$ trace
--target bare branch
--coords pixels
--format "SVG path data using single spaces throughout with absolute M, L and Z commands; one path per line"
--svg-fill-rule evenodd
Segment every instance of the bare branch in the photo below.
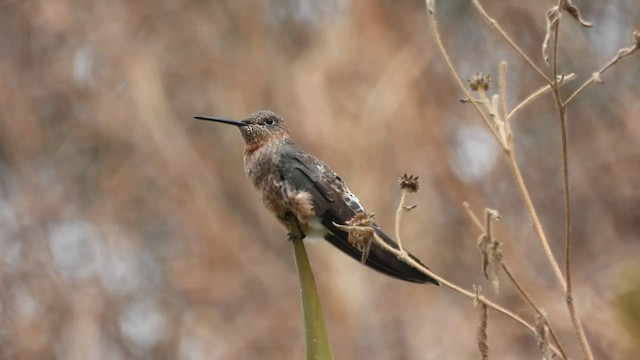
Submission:
M 474 107 L 483 119 L 496 139 L 500 139 L 498 134 L 491 124 L 491 121 L 482 110 L 477 100 L 473 99 L 470 92 L 468 91 L 453 64 L 443 43 L 441 38 L 437 20 L 435 14 L 435 0 L 425 0 L 428 11 L 428 15 L 430 20 L 430 28 L 439 50 L 453 77 Z
M 487 331 L 488 323 L 488 312 L 487 305 L 483 303 L 479 303 L 480 307 L 479 319 L 479 323 L 477 329 L 477 341 L 478 347 L 482 360 L 490 359 L 488 355 L 489 351 Z M 478 297 L 480 289 L 479 286 L 476 291 Z
M 634 44 L 629 47 L 620 49 L 614 57 L 598 71 L 596 72 L 571 95 L 563 104 L 565 107 L 573 100 L 583 91 L 589 86 L 595 83 L 603 83 L 602 77 L 603 73 L 623 59 L 634 54 L 634 53 L 640 49 L 640 32 L 634 30 L 633 34 Z
M 563 187 L 565 214 L 564 218 L 565 222 L 565 270 L 566 282 L 564 282 L 566 304 L 585 359 L 592 360 L 594 359 L 590 346 L 580 319 L 573 301 L 572 276 L 571 271 L 572 235 L 572 220 L 571 196 L 569 178 L 568 135 L 566 106 L 561 95 L 558 78 L 558 56 L 559 30 L 560 22 L 558 21 L 552 25 L 554 44 L 552 65 L 554 80 L 552 87 L 555 102 L 559 117 L 561 132 Z M 559 0 L 558 5 L 559 10 L 566 7 L 569 0 Z
M 530 67 L 540 75 L 546 82 L 550 84 L 552 82 L 542 70 L 538 67 L 510 37 L 493 18 L 490 17 L 486 11 L 482 6 L 478 0 L 472 0 L 473 4 L 476 8 L 485 21 L 497 31 L 501 35 L 502 35 L 512 48 L 528 63 Z
M 551 324 L 548 320 L 544 311 L 537 306 L 530 295 L 525 290 L 516 279 L 506 261 L 502 260 L 501 264 L 503 270 L 512 283 L 516 288 L 521 296 L 537 314 L 540 317 L 544 320 L 551 336 L 560 353 L 558 355 L 563 359 L 568 359 L 568 358 Z M 482 233 L 487 233 L 481 222 L 473 211 L 469 203 L 463 201 L 463 206 L 472 221 Z
M 545 94 L 551 90 L 551 85 L 546 85 L 537 90 L 522 101 L 511 110 L 507 115 L 506 120 L 510 120 L 516 113 L 528 105 L 541 96 Z M 562 76 L 558 81 L 559 85 L 563 85 L 576 78 L 575 74 L 572 73 L 567 75 Z
M 549 347 L 549 329 L 546 322 L 546 316 L 542 315 L 536 315 L 536 329 L 537 333 L 538 343 L 542 356 L 542 360 L 550 360 Z
M 476 299 L 481 303 L 485 304 L 490 308 L 510 318 L 527 329 L 534 334 L 536 334 L 536 328 L 523 319 L 507 309 L 489 300 L 483 296 L 478 296 L 473 292 L 467 290 L 453 283 L 434 273 L 410 257 L 406 251 L 398 249 L 388 244 L 377 235 L 372 227 L 362 226 L 341 225 L 333 223 L 335 226 L 346 232 L 366 233 L 367 235 L 372 236 L 373 241 L 385 250 L 395 255 L 400 260 L 411 266 L 421 272 L 431 277 L 447 287 L 471 299 Z M 555 346 L 550 346 L 551 350 L 559 356 L 560 352 Z

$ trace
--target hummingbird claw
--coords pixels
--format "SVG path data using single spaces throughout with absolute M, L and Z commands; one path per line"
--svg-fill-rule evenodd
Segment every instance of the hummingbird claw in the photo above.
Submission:
M 293 241 L 302 240 L 302 237 L 300 237 L 292 233 L 287 233 L 288 241 Z

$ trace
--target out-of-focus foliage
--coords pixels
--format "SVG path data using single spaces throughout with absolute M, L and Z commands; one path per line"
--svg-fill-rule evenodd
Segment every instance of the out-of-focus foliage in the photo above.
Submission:
M 422 1 L 298 1 L 107 0 L 0 1 L 0 359 L 298 359 L 304 352 L 301 314 L 292 250 L 281 227 L 263 207 L 242 171 L 242 141 L 235 128 L 192 120 L 197 114 L 242 118 L 259 109 L 268 108 L 283 115 L 296 141 L 332 166 L 344 178 L 383 227 L 391 228 L 398 197 L 395 180 L 404 172 L 420 176 L 420 192 L 408 200 L 419 206 L 403 219 L 403 244 L 436 272 L 470 289 L 473 283 L 490 288 L 482 276 L 476 242 L 478 234 L 460 206 L 466 200 L 479 210 L 487 206 L 498 209 L 504 218 L 494 228 L 515 273 L 558 325 L 557 331 L 571 354 L 580 354 L 558 288 L 536 241 L 501 153 L 446 71 L 430 37 Z M 569 109 L 571 184 L 574 191 L 575 299 L 598 358 L 629 358 L 638 351 L 638 338 L 630 335 L 616 305 L 622 287 L 621 269 L 640 260 L 640 63 L 637 56 L 620 63 L 604 76 L 605 84 L 590 87 Z M 477 311 L 469 301 L 446 289 L 401 282 L 373 273 L 326 244 L 308 246 L 337 359 L 461 359 L 477 357 L 475 338 Z M 552 101 L 543 97 L 513 120 L 520 161 L 557 258 L 562 256 L 563 223 L 559 128 Z M 496 76 L 498 62 L 508 60 L 508 103 L 510 107 L 544 84 L 483 22 L 466 1 L 442 1 L 438 15 L 454 60 L 466 77 L 483 70 Z M 630 34 L 640 17 L 637 0 L 578 3 L 593 29 L 583 29 L 567 17 L 561 26 L 561 68 L 584 79 L 630 42 Z M 486 1 L 488 10 L 539 65 L 545 24 L 544 13 L 554 2 Z M 536 340 L 512 322 L 489 311 L 489 352 L 501 358 L 538 358 Z M 533 315 L 505 282 L 497 299 L 530 320 Z

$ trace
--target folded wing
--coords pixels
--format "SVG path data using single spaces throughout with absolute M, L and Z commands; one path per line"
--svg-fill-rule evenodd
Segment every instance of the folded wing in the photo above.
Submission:
M 326 230 L 325 239 L 342 251 L 358 261 L 362 259 L 362 251 L 350 244 L 347 233 L 337 228 L 334 224 L 344 224 L 358 213 L 364 213 L 363 209 L 356 197 L 351 194 L 340 178 L 335 175 L 327 166 L 311 156 L 298 147 L 292 146 L 289 150 L 281 152 L 282 176 L 298 190 L 309 192 L 313 198 L 314 210 Z M 401 261 L 394 255 L 385 250 L 379 245 L 372 243 L 365 264 L 371 268 L 389 276 L 403 280 L 419 283 L 429 282 L 439 284 L 436 280 L 422 273 L 416 269 Z M 378 227 L 374 224 L 375 231 L 379 237 L 389 245 L 398 249 L 398 245 Z M 415 261 L 422 264 L 417 258 L 409 254 Z

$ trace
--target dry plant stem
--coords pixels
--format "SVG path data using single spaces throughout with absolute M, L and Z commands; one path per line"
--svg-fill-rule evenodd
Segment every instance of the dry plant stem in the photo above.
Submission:
M 536 333 L 535 327 L 531 325 L 517 315 L 503 307 L 489 300 L 485 297 L 481 295 L 476 296 L 476 294 L 450 282 L 427 269 L 408 256 L 406 251 L 397 249 L 389 245 L 377 236 L 371 227 L 370 230 L 374 240 L 377 244 L 396 256 L 402 261 L 424 273 L 440 282 L 442 284 L 459 293 L 472 299 L 476 299 L 490 308 L 512 319 L 526 328 L 535 335 Z M 340 226 L 338 227 L 346 231 L 361 231 L 364 227 L 346 226 Z M 551 350 L 559 356 L 562 354 L 556 346 L 551 346 Z
M 559 266 L 553 255 L 534 206 L 532 202 L 516 160 L 512 144 L 512 138 L 505 144 L 503 140 L 497 132 L 495 128 L 480 107 L 480 103 L 487 103 L 483 101 L 481 102 L 474 100 L 462 81 L 453 65 L 443 44 L 440 36 L 437 21 L 433 12 L 428 11 L 432 33 L 435 39 L 439 49 L 452 74 L 467 96 L 481 115 L 489 128 L 502 146 L 506 153 L 521 196 L 526 206 L 532 220 L 537 236 L 550 263 L 553 271 L 562 287 L 564 292 L 566 286 L 564 278 Z M 430 0 L 426 0 L 428 8 L 433 8 L 430 4 Z
M 565 107 L 578 95 L 589 86 L 594 83 L 600 82 L 600 79 L 603 73 L 624 58 L 631 55 L 636 52 L 639 48 L 638 44 L 631 47 L 619 50 L 615 57 L 610 60 L 605 66 L 596 73 L 595 73 L 572 94 L 563 104 Z
M 502 264 L 502 268 L 506 275 L 507 275 L 518 291 L 525 300 L 536 312 L 544 321 L 548 329 L 554 343 L 557 347 L 560 353 L 561 359 L 568 359 L 568 358 L 558 338 L 554 329 L 548 319 L 545 313 L 539 308 L 535 304 L 527 292 L 520 285 L 515 278 L 509 267 L 503 259 Z
M 483 360 L 489 360 L 489 352 L 487 331 L 488 323 L 488 313 L 486 304 L 480 304 L 480 321 L 477 330 L 477 341 L 481 358 Z
M 504 151 L 507 156 L 510 166 L 520 193 L 532 220 L 534 228 L 546 256 L 559 283 L 561 284 L 563 291 L 566 289 L 566 283 L 559 265 L 552 252 L 538 216 L 523 178 L 515 156 L 515 149 L 513 145 L 513 137 L 510 136 L 506 144 L 501 141 Z M 478 0 L 473 0 L 474 5 L 486 20 L 503 35 L 508 42 L 526 59 L 528 59 L 500 27 L 494 19 L 490 18 L 480 4 Z M 554 81 L 550 83 L 552 88 L 557 88 L 558 83 L 558 79 L 556 75 L 556 71 L 554 71 Z M 542 72 L 529 60 L 530 66 L 540 72 Z M 545 75 L 545 79 L 549 82 L 548 78 Z
M 463 206 L 465 210 L 471 219 L 481 232 L 485 231 L 484 227 L 480 221 L 477 217 L 473 212 L 471 208 L 470 204 L 465 201 L 464 203 L 463 201 Z
M 499 67 L 499 98 L 501 106 L 500 107 L 502 112 L 501 117 L 505 124 L 506 131 L 510 131 L 510 127 L 507 123 L 508 120 L 507 115 L 508 115 L 506 101 L 506 80 L 507 62 L 502 60 Z
M 436 41 L 439 50 L 452 75 L 471 103 L 483 119 L 496 139 L 502 144 L 501 138 L 492 124 L 492 122 L 482 110 L 478 101 L 474 99 L 457 72 L 442 42 L 438 28 L 438 23 L 435 16 L 435 11 L 431 11 L 434 7 L 434 0 L 425 0 L 428 11 L 427 11 L 430 21 L 430 28 L 433 36 Z
M 505 39 L 522 58 L 548 83 L 551 84 L 552 80 L 548 78 L 544 72 L 521 50 L 504 30 L 503 30 L 495 19 L 491 18 L 479 2 L 478 0 L 472 0 L 473 4 L 484 19 L 487 23 L 493 27 L 499 34 L 505 38 Z
M 485 121 L 494 135 L 502 145 L 520 193 L 531 218 L 535 231 L 547 258 L 560 285 L 567 295 L 567 305 L 584 354 L 587 359 L 593 359 L 581 322 L 576 313 L 571 293 L 567 291 L 567 283 L 557 262 L 551 250 L 547 239 L 516 160 L 512 136 L 503 140 L 498 132 L 479 106 L 479 102 L 473 99 L 454 68 L 441 39 L 435 14 L 434 0 L 426 0 L 432 33 L 439 49 L 452 74 L 469 99 Z M 517 46 L 486 12 L 477 0 L 472 0 L 473 3 L 486 20 L 508 41 L 529 64 L 536 71 L 550 84 L 555 96 L 559 110 L 561 109 L 561 119 L 565 121 L 564 108 L 559 93 L 559 80 L 557 74 L 558 21 L 554 25 L 553 30 L 555 34 L 553 52 L 553 81 L 549 80 L 542 72 Z M 565 173 L 565 204 L 568 204 L 568 178 L 566 160 L 562 166 Z M 565 257 L 568 269 L 570 265 L 570 258 Z M 566 140 L 566 127 L 563 134 L 563 140 Z M 567 239 L 570 239 L 570 230 L 567 230 Z M 566 141 L 563 141 L 563 149 L 566 150 Z M 566 241 L 566 245 L 570 250 L 570 242 Z M 563 158 L 566 158 L 566 151 L 563 151 Z M 567 213 L 570 215 L 570 207 Z M 485 100 L 483 104 L 488 105 Z M 561 125 L 566 126 L 566 122 Z
M 518 164 L 513 147 L 507 152 L 508 162 L 510 167 L 519 191 L 520 195 L 524 202 L 533 224 L 534 229 L 545 254 L 559 283 L 564 291 L 566 290 L 566 283 L 559 265 L 552 252 L 535 208 L 531 199 L 530 195 L 523 178 Z
M 401 198 L 399 202 L 399 205 L 396 212 L 395 223 L 395 238 L 400 250 L 403 250 L 402 244 L 400 236 L 400 224 L 405 202 L 406 201 L 407 191 L 402 190 L 401 194 Z
M 341 225 L 333 223 L 340 229 L 347 232 L 359 232 L 366 231 L 372 237 L 373 241 L 387 251 L 395 255 L 398 259 L 415 268 L 453 290 L 471 299 L 475 299 L 479 302 L 484 304 L 495 311 L 504 315 L 518 323 L 526 328 L 535 335 L 537 334 L 535 327 L 530 324 L 523 319 L 507 309 L 489 300 L 485 297 L 472 292 L 450 282 L 434 273 L 411 258 L 406 251 L 398 249 L 389 245 L 378 236 L 373 229 L 369 227 Z M 555 345 L 549 346 L 553 352 L 559 356 L 562 354 Z
M 559 40 L 559 27 L 561 22 L 557 21 L 553 26 L 552 30 L 554 35 L 553 54 L 552 66 L 554 79 L 553 87 L 553 93 L 560 120 L 561 134 L 563 181 L 565 210 L 565 273 L 566 277 L 565 294 L 567 307 L 585 359 L 592 360 L 594 359 L 590 346 L 580 319 L 577 313 L 575 304 L 573 298 L 571 267 L 572 236 L 571 231 L 571 202 L 569 182 L 568 155 L 568 137 L 566 108 L 563 102 L 559 87 L 558 76 L 557 52 Z M 558 2 L 561 4 L 562 0 Z
M 564 359 L 568 359 L 568 358 L 554 330 L 545 313 L 536 305 L 531 297 L 518 282 L 504 259 L 501 262 L 502 269 L 516 288 L 521 296 L 531 307 L 545 322 L 549 330 L 549 332 L 560 353 L 559 355 Z M 472 210 L 470 205 L 464 201 L 463 205 L 471 220 L 482 233 L 487 233 L 487 231 L 481 222 Z
M 488 98 L 485 89 L 479 88 L 477 92 L 479 99 L 471 101 L 476 101 L 480 104 L 483 105 L 485 110 L 493 120 L 492 122 L 487 124 L 497 135 L 497 139 L 501 146 L 505 149 L 509 145 L 505 142 L 506 140 L 504 123 L 502 123 L 500 115 L 497 111 L 492 101 Z
M 542 87 L 530 95 L 518 104 L 510 111 L 506 117 L 506 120 L 509 120 L 519 111 L 541 96 L 552 90 L 552 85 L 547 85 Z M 563 85 L 569 81 L 575 79 L 576 75 L 572 73 L 562 77 L 562 78 L 558 84 Z
M 474 99 L 464 85 L 450 59 L 441 39 L 437 21 L 435 15 L 435 11 L 426 11 L 430 19 L 431 30 L 439 50 L 458 84 L 483 118 L 491 131 L 496 138 L 503 147 L 504 151 L 507 155 L 512 172 L 516 180 L 520 194 L 524 201 L 533 223 L 536 233 L 551 266 L 553 271 L 562 287 L 563 292 L 566 288 L 565 280 L 559 266 L 552 253 L 547 239 L 528 191 L 525 184 L 515 157 L 514 149 L 512 145 L 512 137 L 509 137 L 507 145 L 503 142 L 492 123 L 487 117 L 480 107 L 480 103 Z M 433 0 L 426 0 L 427 9 L 434 9 Z M 478 2 L 474 0 L 482 11 L 484 11 Z
M 571 249 L 571 208 L 569 183 L 568 162 L 568 138 L 566 112 L 566 108 L 563 104 L 562 97 L 559 86 L 557 64 L 557 52 L 559 40 L 559 32 L 560 20 L 553 25 L 552 30 L 554 34 L 552 67 L 553 71 L 554 81 L 552 85 L 553 93 L 560 120 L 561 136 L 563 182 L 565 213 L 564 222 L 565 220 L 565 261 L 566 283 L 566 291 L 568 297 L 572 294 L 572 281 L 570 269 Z M 559 0 L 559 6 L 562 5 L 562 0 Z

